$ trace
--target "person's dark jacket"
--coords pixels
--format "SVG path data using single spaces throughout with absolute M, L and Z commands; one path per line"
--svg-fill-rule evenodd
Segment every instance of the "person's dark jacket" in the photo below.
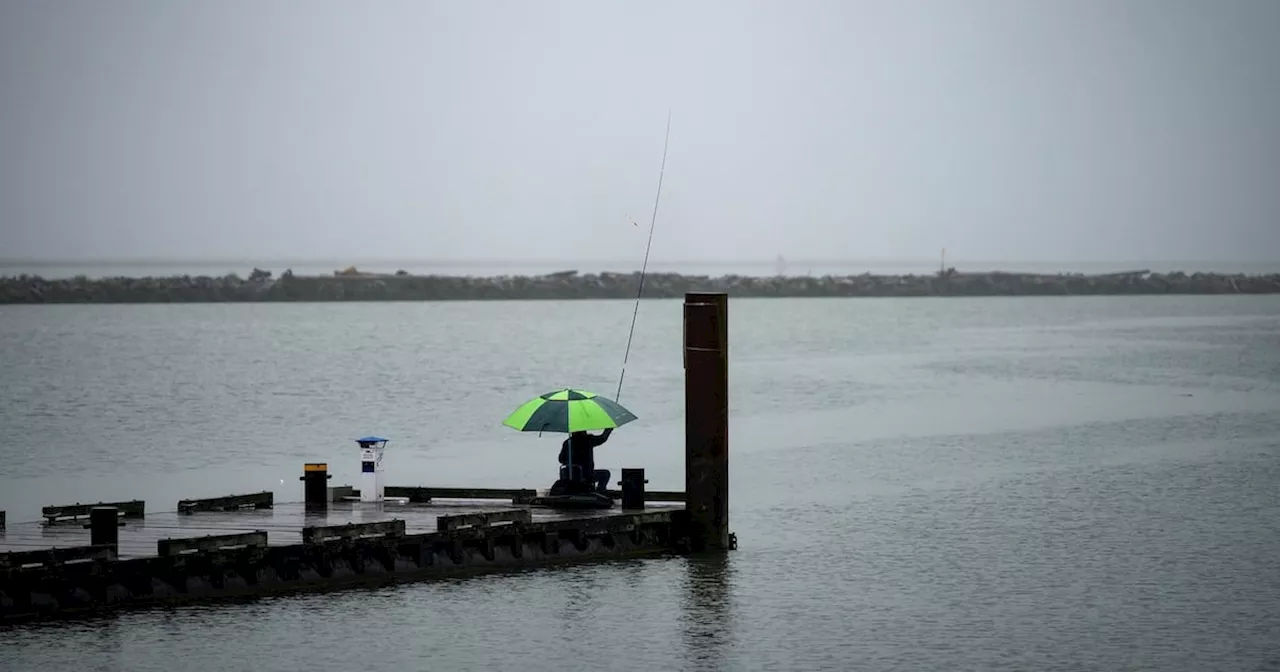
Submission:
M 609 428 L 599 435 L 593 435 L 587 432 L 574 432 L 563 443 L 558 459 L 560 464 L 566 465 L 571 448 L 573 464 L 581 469 L 583 479 L 591 479 L 594 471 L 594 460 L 593 449 L 607 441 L 613 430 Z

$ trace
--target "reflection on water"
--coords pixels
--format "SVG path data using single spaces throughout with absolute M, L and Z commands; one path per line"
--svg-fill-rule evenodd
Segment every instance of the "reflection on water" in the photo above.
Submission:
M 112 618 L 94 620 L 91 626 L 92 637 L 88 638 L 87 649 L 86 653 L 91 652 L 90 657 L 94 660 L 100 661 L 103 666 L 109 668 L 119 667 L 123 647 L 123 639 L 121 631 L 122 626 L 118 619 Z
M 731 554 L 708 554 L 687 558 L 680 594 L 680 626 L 686 669 L 702 670 L 721 669 L 735 642 L 735 634 L 732 595 L 733 572 Z
M 577 646 L 566 646 L 564 650 L 575 650 L 591 640 L 593 627 L 600 619 L 601 595 L 603 591 L 598 572 L 583 572 L 577 574 L 572 581 L 565 581 L 559 589 L 552 588 L 553 591 L 561 593 L 559 600 L 559 607 L 553 612 L 561 623 L 560 631 L 566 643 L 573 643 Z
M 15 626 L 0 625 L 0 669 L 6 672 L 31 669 L 51 672 L 55 670 L 70 669 L 89 671 L 125 669 L 124 656 L 129 624 L 121 621 L 118 612 L 76 615 L 56 620 L 28 623 Z

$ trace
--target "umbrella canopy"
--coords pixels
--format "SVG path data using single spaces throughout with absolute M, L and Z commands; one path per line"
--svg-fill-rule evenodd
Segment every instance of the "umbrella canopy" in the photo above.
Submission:
M 504 420 L 503 424 L 519 431 L 567 433 L 615 428 L 637 419 L 633 413 L 615 402 L 589 391 L 566 388 L 541 395 L 523 404 Z

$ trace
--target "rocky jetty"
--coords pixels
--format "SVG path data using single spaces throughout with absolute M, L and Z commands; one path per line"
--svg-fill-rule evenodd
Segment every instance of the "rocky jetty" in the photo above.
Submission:
M 247 278 L 206 276 L 73 278 L 48 279 L 30 275 L 0 277 L 0 304 L 49 303 L 137 303 L 290 301 L 412 301 L 550 299 L 623 299 L 637 296 L 640 272 L 587 274 L 566 271 L 544 275 L 482 277 L 362 273 L 350 267 L 329 276 L 298 276 L 287 270 L 276 278 L 271 272 L 254 268 Z M 772 277 L 730 275 L 717 277 L 675 274 L 648 274 L 643 281 L 645 298 L 675 298 L 689 291 L 724 291 L 735 297 L 883 297 L 1185 294 L 1280 294 L 1280 274 L 1252 275 L 1139 271 L 1101 275 L 1067 274 L 1052 275 L 998 272 L 966 273 L 953 270 L 929 275 L 778 276 Z

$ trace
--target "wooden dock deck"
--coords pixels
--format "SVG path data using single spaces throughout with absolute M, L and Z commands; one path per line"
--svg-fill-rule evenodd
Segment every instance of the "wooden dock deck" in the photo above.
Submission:
M 118 555 L 121 559 L 157 556 L 160 540 L 266 531 L 269 546 L 282 546 L 302 543 L 302 529 L 307 527 L 403 520 L 408 534 L 437 531 L 437 517 L 443 516 L 528 509 L 534 522 L 586 519 L 633 513 L 681 510 L 683 503 L 649 503 L 644 510 L 614 508 L 601 510 L 559 510 L 493 501 L 467 501 L 443 502 L 438 500 L 429 504 L 391 503 L 331 502 L 326 513 L 308 512 L 302 503 L 275 503 L 271 508 L 200 512 L 183 514 L 176 511 L 146 512 L 145 517 L 122 519 L 123 526 L 119 528 Z M 86 546 L 90 543 L 88 519 L 46 525 L 42 522 L 9 522 L 6 528 L 0 528 L 0 553 Z

